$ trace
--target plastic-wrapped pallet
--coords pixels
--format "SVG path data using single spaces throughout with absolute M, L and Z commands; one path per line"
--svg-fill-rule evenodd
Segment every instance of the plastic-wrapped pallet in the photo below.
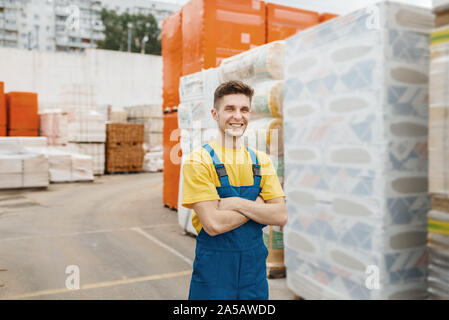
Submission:
M 126 111 L 122 109 L 117 109 L 119 110 L 111 110 L 110 114 L 110 118 L 109 122 L 112 123 L 126 123 L 127 121 L 127 113 Z
M 49 161 L 49 174 L 50 182 L 65 182 L 88 181 L 94 180 L 93 171 L 93 159 L 91 156 L 72 152 L 66 148 L 48 147 L 44 152 Z
M 449 83 L 449 25 L 434 30 L 431 35 L 431 47 L 429 91 L 429 192 L 432 197 L 432 207 L 428 215 L 428 239 L 427 244 L 429 252 L 429 262 L 428 291 L 432 299 L 449 299 L 449 178 L 449 165 L 447 159 L 449 154 L 447 136 L 449 129 L 449 96 L 447 90 Z M 445 20 L 448 21 L 449 11 L 447 11 Z M 439 12 L 435 23 L 438 25 Z
M 25 154 L 0 154 L 0 189 L 36 187 L 47 187 L 49 183 L 48 172 L 48 159 L 42 154 L 23 153 Z
M 69 143 L 69 150 L 75 153 L 83 154 L 91 156 L 93 159 L 93 171 L 94 175 L 100 175 L 104 174 L 105 168 L 105 143 Z
M 95 111 L 91 110 L 79 110 L 75 111 L 68 111 L 68 142 L 106 142 L 106 118 L 101 114 Z
M 279 80 L 275 80 L 271 81 L 265 81 L 258 83 L 254 85 L 254 94 L 251 105 L 251 118 L 260 117 L 267 117 L 282 118 L 283 110 L 282 112 L 283 94 L 283 81 Z
M 215 120 L 212 118 L 211 111 L 213 107 L 214 93 L 215 89 L 220 84 L 218 70 L 217 68 L 212 68 L 186 76 L 180 78 L 180 104 L 178 107 L 178 124 L 180 129 L 190 129 L 195 126 L 205 129 L 217 128 Z
M 217 125 L 211 114 L 213 106 L 213 98 L 215 89 L 219 84 L 219 72 L 217 68 L 213 68 L 181 77 L 179 90 L 180 96 L 180 104 L 178 107 L 178 125 L 180 132 L 180 146 L 182 153 L 178 199 L 178 221 L 181 227 L 187 232 L 195 235 L 197 234 L 191 222 L 192 210 L 182 206 L 182 166 L 187 155 L 196 147 L 208 142 L 216 136 Z
M 283 65 L 284 59 L 285 41 L 276 41 L 252 49 L 229 58 L 224 59 L 219 67 L 220 71 L 220 81 L 223 82 L 231 80 L 245 80 L 251 83 L 261 79 L 263 80 L 272 79 L 284 79 L 284 72 Z
M 180 176 L 179 190 L 178 195 L 178 222 L 181 227 L 188 233 L 195 235 L 197 235 L 196 231 L 192 224 L 192 218 L 193 210 L 186 208 L 182 206 L 182 189 L 183 173 L 182 167 L 184 163 L 186 158 L 194 149 L 203 145 L 216 137 L 217 129 L 208 129 L 194 128 L 192 129 L 181 129 L 181 135 L 180 142 L 182 153 Z
M 48 160 L 43 153 L 29 151 L 28 147 L 46 147 L 46 138 L 38 137 L 2 137 L 0 140 L 0 189 L 35 187 L 47 187 L 49 182 L 48 172 L 49 168 Z
M 46 137 L 48 145 L 53 146 L 63 146 L 67 145 L 68 141 L 68 114 L 60 109 L 50 110 L 41 112 L 39 116 L 40 118 L 40 135 Z
M 144 125 L 144 149 L 147 150 L 154 151 L 159 148 L 162 144 L 162 134 L 163 128 L 162 109 L 160 105 L 144 105 L 140 106 L 126 107 L 127 115 L 127 122 L 132 123 L 139 123 Z
M 144 157 L 144 161 L 142 170 L 145 172 L 155 172 L 162 171 L 163 169 L 163 152 L 161 151 L 151 151 L 146 153 Z
M 427 150 L 429 35 L 433 22 L 433 15 L 425 9 L 391 2 L 382 3 L 336 18 L 286 39 L 284 113 L 284 148 L 286 177 L 284 185 L 289 219 L 284 231 L 287 286 L 298 295 L 308 299 L 402 299 L 425 298 L 427 294 L 426 214 L 429 208 L 429 198 L 427 194 Z
M 440 198 L 433 196 L 432 199 L 432 209 L 428 214 L 428 231 L 427 244 L 429 256 L 428 291 L 431 299 L 440 299 L 449 300 L 449 199 L 445 198 Z

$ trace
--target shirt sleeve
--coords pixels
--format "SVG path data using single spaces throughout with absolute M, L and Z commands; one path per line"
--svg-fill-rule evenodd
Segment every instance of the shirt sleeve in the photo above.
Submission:
M 284 193 L 275 169 L 271 160 L 268 155 L 262 153 L 259 157 L 261 161 L 262 186 L 262 188 L 260 195 L 265 201 L 268 200 L 280 197 L 285 197 Z
M 220 199 L 217 191 L 212 179 L 207 164 L 193 158 L 195 157 L 190 157 L 186 161 L 183 166 L 182 206 L 192 209 L 194 203 L 205 201 L 216 200 Z

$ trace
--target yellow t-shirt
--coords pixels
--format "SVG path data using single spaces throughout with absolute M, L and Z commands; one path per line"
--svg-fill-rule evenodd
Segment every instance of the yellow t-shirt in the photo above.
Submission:
M 216 187 L 221 186 L 216 170 L 209 152 L 203 148 L 199 147 L 191 152 L 188 156 L 183 166 L 183 174 L 182 205 L 187 208 L 192 209 L 192 205 L 197 202 L 220 199 Z M 233 186 L 244 186 L 253 185 L 252 161 L 249 153 L 243 144 L 239 149 L 227 148 L 220 145 L 213 139 L 209 144 L 225 167 L 228 175 L 229 183 Z M 257 156 L 261 169 L 261 191 L 260 195 L 264 200 L 268 200 L 285 196 L 270 157 L 265 153 L 261 151 L 253 149 Z M 202 230 L 202 225 L 194 211 L 192 217 L 192 223 L 198 233 Z

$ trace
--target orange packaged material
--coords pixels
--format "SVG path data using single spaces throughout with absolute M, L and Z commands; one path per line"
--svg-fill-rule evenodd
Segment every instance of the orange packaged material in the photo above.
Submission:
M 178 205 L 178 191 L 180 171 L 181 157 L 182 155 L 180 147 L 180 129 L 178 129 L 178 116 L 177 112 L 165 114 L 163 118 L 164 122 L 163 133 L 163 159 L 164 163 L 163 174 L 163 203 L 170 208 L 177 209 Z
M 37 93 L 25 92 L 10 92 L 6 94 L 7 113 L 7 117 L 8 135 L 10 135 L 10 132 L 21 130 L 28 130 L 37 131 L 37 136 L 39 129 L 38 102 L 38 98 Z
M 38 137 L 39 135 L 39 130 L 37 129 L 8 129 L 8 136 L 25 137 Z
M 218 0 L 214 1 L 202 0 L 190 0 L 182 9 L 182 27 L 183 61 L 182 74 L 186 75 L 201 71 L 201 69 L 206 69 L 218 66 L 223 58 L 229 57 L 248 50 L 265 43 L 265 14 L 266 6 L 264 2 L 259 0 Z
M 316 25 L 320 23 L 320 16 L 317 12 L 299 9 L 276 4 L 272 3 L 268 3 L 266 8 L 267 16 L 266 20 L 267 30 L 266 34 L 267 38 L 267 43 L 278 40 L 282 40 L 292 35 L 309 27 Z
M 323 23 L 324 22 L 332 19 L 339 16 L 340 15 L 329 13 L 322 13 L 320 16 L 320 23 Z
M 163 21 L 161 39 L 163 66 L 163 111 L 167 106 L 169 109 L 179 104 L 179 82 L 182 72 L 182 39 L 181 22 L 182 18 L 181 11 L 172 14 Z
M 0 82 L 0 136 L 6 136 L 7 121 L 6 110 L 6 99 L 4 93 L 4 83 L 2 82 Z

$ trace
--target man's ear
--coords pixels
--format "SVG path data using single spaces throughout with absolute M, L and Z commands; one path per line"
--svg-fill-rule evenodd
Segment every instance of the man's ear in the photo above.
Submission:
M 211 113 L 214 120 L 218 121 L 218 117 L 217 112 L 215 108 L 216 107 L 212 108 Z

